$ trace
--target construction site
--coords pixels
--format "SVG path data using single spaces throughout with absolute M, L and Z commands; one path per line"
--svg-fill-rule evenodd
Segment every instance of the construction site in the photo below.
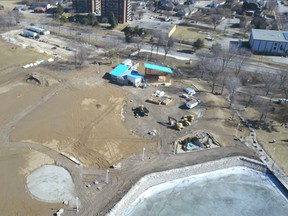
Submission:
M 36 34 L 27 32 L 25 37 L 21 36 L 23 29 L 14 29 L 3 33 L 0 42 L 1 56 L 0 67 L 0 166 L 2 173 L 0 195 L 0 205 L 3 215 L 99 215 L 105 215 L 140 178 L 150 173 L 188 166 L 232 156 L 245 156 L 259 161 L 258 156 L 251 148 L 263 151 L 256 142 L 254 132 L 250 130 L 245 121 L 231 112 L 227 98 L 211 93 L 210 83 L 199 78 L 181 79 L 173 75 L 173 68 L 168 66 L 172 62 L 184 65 L 183 61 L 168 57 L 161 65 L 138 58 L 137 63 L 130 61 L 128 53 L 123 59 L 117 55 L 118 64 L 106 55 L 106 51 L 102 48 L 52 34 L 48 35 L 41 34 L 39 39 L 30 38 Z M 273 148 L 282 169 L 288 170 L 284 144 Z M 87 49 L 87 58 L 81 67 L 74 62 L 75 54 L 82 46 Z M 260 131 L 259 140 L 263 141 L 286 133 L 285 128 L 279 127 L 280 133 L 264 134 Z M 246 145 L 246 139 L 253 137 L 252 142 L 251 146 Z M 54 32 L 60 29 L 55 26 Z

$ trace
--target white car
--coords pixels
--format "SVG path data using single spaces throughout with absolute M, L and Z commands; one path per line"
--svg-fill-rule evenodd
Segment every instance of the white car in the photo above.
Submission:
M 184 89 L 185 93 L 186 93 L 191 96 L 191 95 L 195 95 L 196 93 L 194 89 L 187 87 L 189 88 L 186 88 Z

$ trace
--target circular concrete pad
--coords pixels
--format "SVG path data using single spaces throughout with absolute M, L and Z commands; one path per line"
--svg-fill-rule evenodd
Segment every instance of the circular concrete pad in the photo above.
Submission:
M 71 177 L 68 171 L 62 167 L 57 166 L 53 165 L 45 165 L 35 171 L 27 177 L 27 186 L 31 194 L 41 201 L 48 202 L 58 203 L 59 202 L 68 201 L 70 205 L 74 205 L 75 201 L 74 189 L 74 185 Z

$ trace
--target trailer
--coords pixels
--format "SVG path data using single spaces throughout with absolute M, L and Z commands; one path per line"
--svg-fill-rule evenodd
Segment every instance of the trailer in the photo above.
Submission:
M 23 32 L 23 36 L 26 37 L 30 37 L 34 38 L 38 36 L 38 33 L 27 30 L 24 30 Z
M 40 28 L 34 26 L 30 26 L 26 29 L 30 31 L 35 32 L 42 35 L 46 35 L 50 34 L 50 31 Z

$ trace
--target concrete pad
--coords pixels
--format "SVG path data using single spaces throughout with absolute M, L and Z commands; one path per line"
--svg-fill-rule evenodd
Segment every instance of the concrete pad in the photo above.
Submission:
M 74 185 L 71 177 L 68 171 L 62 167 L 57 166 L 53 165 L 45 165 L 36 170 L 31 174 L 27 178 L 27 186 L 29 190 L 33 197 L 42 201 L 46 202 L 57 203 L 61 203 L 67 200 L 70 206 L 75 206 L 75 198 Z

